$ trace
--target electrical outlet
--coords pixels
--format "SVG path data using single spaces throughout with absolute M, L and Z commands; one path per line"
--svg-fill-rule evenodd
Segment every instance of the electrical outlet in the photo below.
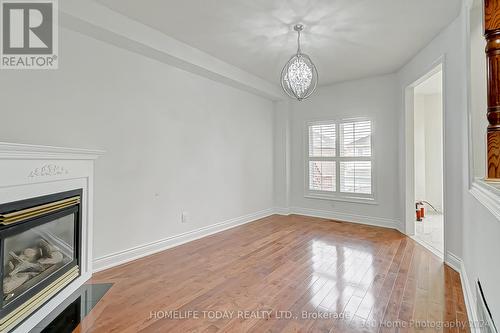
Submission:
M 187 212 L 182 212 L 181 217 L 181 222 L 184 223 L 188 223 L 189 221 L 189 213 Z

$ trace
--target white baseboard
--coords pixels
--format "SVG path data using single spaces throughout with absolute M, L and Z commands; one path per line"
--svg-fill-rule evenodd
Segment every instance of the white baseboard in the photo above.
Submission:
M 360 215 L 343 213 L 330 211 L 311 209 L 307 208 L 295 207 L 291 207 L 289 210 L 289 214 L 295 214 L 323 218 L 349 222 L 369 225 L 383 227 L 387 228 L 398 229 L 400 224 L 398 220 L 376 217 L 372 217 Z
M 462 266 L 462 262 L 461 258 L 457 256 L 451 252 L 450 251 L 446 251 L 445 257 L 444 260 L 446 264 L 447 264 L 456 271 L 460 273 L 461 273 Z
M 455 270 L 460 274 L 461 283 L 469 322 L 473 324 L 477 323 L 478 323 L 478 318 L 476 310 L 476 299 L 471 288 L 471 287 L 465 266 L 463 260 L 454 254 L 447 250 L 445 259 L 445 263 Z M 473 325 L 470 328 L 471 333 L 480 333 L 480 329 L 477 325 Z
M 96 272 L 126 263 L 133 260 L 165 250 L 185 243 L 211 235 L 225 230 L 257 220 L 274 214 L 274 209 L 269 209 L 264 210 L 208 226 L 170 237 L 146 244 L 138 246 L 94 259 L 93 264 L 93 271 Z
M 275 207 L 274 209 L 274 213 L 278 215 L 282 215 L 287 216 L 291 214 L 290 209 L 291 208 L 283 207 Z
M 290 208 L 276 207 L 272 209 L 268 209 L 236 218 L 216 224 L 201 228 L 146 244 L 138 246 L 97 258 L 93 262 L 93 271 L 96 272 L 120 265 L 139 258 L 149 255 L 216 233 L 269 216 L 274 214 L 283 215 L 297 214 L 301 215 L 331 219 L 397 229 L 399 223 L 395 220 L 334 212 L 294 207 Z
M 464 295 L 465 304 L 466 304 L 467 313 L 469 320 L 469 322 L 474 323 L 478 323 L 478 317 L 476 309 L 476 299 L 471 288 L 465 266 L 462 260 L 460 262 L 461 266 L 460 273 L 462 287 Z M 470 329 L 471 333 L 480 333 L 481 331 L 480 327 L 477 327 L 477 325 L 473 325 Z
M 420 238 L 416 235 L 408 235 L 408 236 L 417 242 L 443 261 L 444 261 L 444 254 L 441 250 L 436 248 L 424 240 L 425 239 Z

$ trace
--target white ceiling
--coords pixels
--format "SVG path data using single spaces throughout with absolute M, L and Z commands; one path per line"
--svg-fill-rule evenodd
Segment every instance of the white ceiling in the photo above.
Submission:
M 304 53 L 308 53 L 318 67 L 321 85 L 369 76 L 394 72 L 401 67 L 457 16 L 460 8 L 461 0 L 181 0 L 96 0 L 115 11 L 156 29 L 170 36 L 271 82 L 278 83 L 281 67 L 296 50 L 296 36 L 292 29 L 293 24 L 300 22 L 305 25 L 302 47 Z
M 438 72 L 434 74 L 430 77 L 415 87 L 414 92 L 416 94 L 423 94 L 425 95 L 438 94 L 442 92 L 442 71 L 438 71 Z

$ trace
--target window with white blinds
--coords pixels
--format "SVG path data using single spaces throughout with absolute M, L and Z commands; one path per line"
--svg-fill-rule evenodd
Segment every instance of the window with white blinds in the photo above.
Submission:
M 321 124 L 313 125 L 309 126 L 309 157 L 334 157 L 336 154 L 336 124 Z
M 340 123 L 340 155 L 347 157 L 371 157 L 371 121 L 360 121 L 358 122 L 350 122 Z
M 309 161 L 309 181 L 311 190 L 322 191 L 334 192 L 336 189 L 336 167 L 335 162 L 325 161 Z
M 372 123 L 368 120 L 344 120 L 342 121 L 316 122 L 307 124 L 308 141 L 307 150 L 306 181 L 309 195 L 353 198 L 357 197 L 369 199 L 373 198 L 373 177 L 372 168 L 373 164 L 372 145 Z

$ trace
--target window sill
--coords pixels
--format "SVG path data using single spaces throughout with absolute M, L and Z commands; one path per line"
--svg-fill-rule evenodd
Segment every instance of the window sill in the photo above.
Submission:
M 373 205 L 378 205 L 378 202 L 372 197 L 360 197 L 352 196 L 354 197 L 346 196 L 339 196 L 326 194 L 316 193 L 306 193 L 304 196 L 305 198 L 314 199 L 334 201 L 346 202 L 351 203 L 357 203 Z
M 471 187 L 469 191 L 473 197 L 474 197 L 494 215 L 497 220 L 500 220 L 500 182 L 486 181 L 487 180 L 476 178 L 473 182 Z

